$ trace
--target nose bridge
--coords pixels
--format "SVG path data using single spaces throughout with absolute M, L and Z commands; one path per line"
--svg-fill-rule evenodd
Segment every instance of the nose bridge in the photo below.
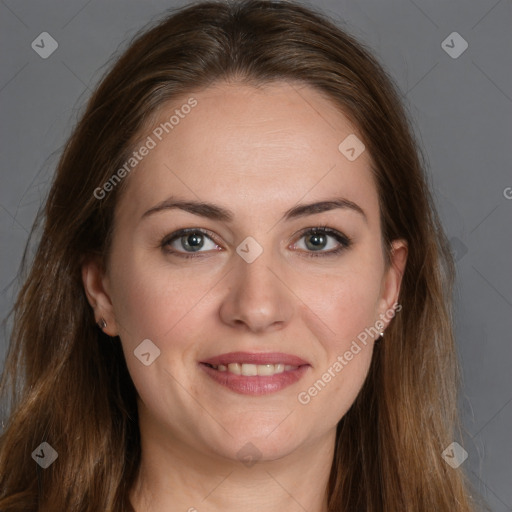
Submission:
M 257 249 L 253 242 L 249 240 L 240 244 L 234 257 L 233 268 L 230 274 L 229 291 L 221 306 L 221 316 L 224 322 L 234 326 L 244 325 L 251 330 L 258 331 L 285 325 L 293 314 L 292 298 L 284 283 L 275 275 L 280 273 L 276 257 L 272 250 L 263 250 L 253 259 Z M 245 257 L 252 252 L 252 257 Z
M 276 292 L 275 288 L 277 284 L 275 275 L 271 270 L 272 266 L 276 266 L 275 258 L 273 258 L 269 251 L 265 251 L 260 256 L 250 263 L 241 258 L 236 263 L 235 274 L 233 278 L 238 281 L 239 291 L 243 291 L 246 296 L 268 296 Z

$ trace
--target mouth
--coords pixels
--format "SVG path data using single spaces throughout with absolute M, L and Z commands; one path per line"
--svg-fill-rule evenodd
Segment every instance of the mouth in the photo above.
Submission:
M 275 364 L 267 364 L 261 365 L 242 363 L 231 363 L 228 365 L 212 365 L 205 363 L 208 366 L 220 372 L 228 372 L 235 375 L 242 375 L 247 377 L 256 376 L 272 376 L 276 374 L 282 373 L 285 371 L 295 371 L 298 367 L 281 363 Z
M 252 395 L 261 395 L 278 392 L 300 380 L 311 365 L 302 359 L 288 354 L 278 353 L 252 353 L 235 352 L 214 357 L 198 364 L 209 377 L 219 384 L 237 393 Z

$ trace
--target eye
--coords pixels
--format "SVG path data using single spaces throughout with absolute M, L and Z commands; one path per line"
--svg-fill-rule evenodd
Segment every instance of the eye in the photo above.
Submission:
M 204 230 L 196 228 L 189 228 L 185 229 L 182 229 L 164 238 L 161 244 L 162 249 L 168 253 L 175 254 L 181 257 L 194 257 L 196 253 L 202 253 L 212 251 L 216 251 L 222 249 L 214 241 L 211 234 Z
M 299 242 L 294 244 L 292 248 L 299 249 L 305 252 L 307 256 L 317 257 L 318 256 L 332 256 L 337 254 L 351 246 L 351 240 L 346 236 L 334 229 L 323 226 L 321 227 L 309 228 L 301 233 Z
M 159 246 L 167 253 L 186 258 L 198 257 L 203 253 L 222 250 L 219 244 L 215 242 L 213 233 L 197 228 L 186 228 L 173 233 L 164 238 Z M 299 241 L 292 245 L 292 249 L 298 249 L 307 256 L 315 257 L 322 256 L 332 256 L 337 254 L 351 246 L 352 241 L 346 236 L 334 229 L 323 226 L 321 227 L 309 228 L 301 232 Z

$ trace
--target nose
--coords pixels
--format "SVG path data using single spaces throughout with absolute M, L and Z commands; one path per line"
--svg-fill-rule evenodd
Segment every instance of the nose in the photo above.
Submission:
M 223 322 L 229 326 L 254 332 L 262 332 L 283 329 L 290 321 L 294 312 L 294 297 L 284 280 L 278 267 L 265 252 L 250 264 L 235 254 L 234 269 L 229 273 L 230 281 L 227 293 L 220 306 L 220 316 Z

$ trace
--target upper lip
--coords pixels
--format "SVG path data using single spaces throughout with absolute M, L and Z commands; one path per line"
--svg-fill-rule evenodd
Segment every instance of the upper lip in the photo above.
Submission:
M 295 366 L 300 366 L 310 364 L 299 357 L 293 355 L 282 353 L 260 353 L 238 352 L 232 352 L 230 353 L 222 354 L 200 362 L 207 364 L 214 365 L 227 365 L 232 363 L 249 364 L 262 365 L 273 364 L 277 364 L 281 363 L 286 365 Z

